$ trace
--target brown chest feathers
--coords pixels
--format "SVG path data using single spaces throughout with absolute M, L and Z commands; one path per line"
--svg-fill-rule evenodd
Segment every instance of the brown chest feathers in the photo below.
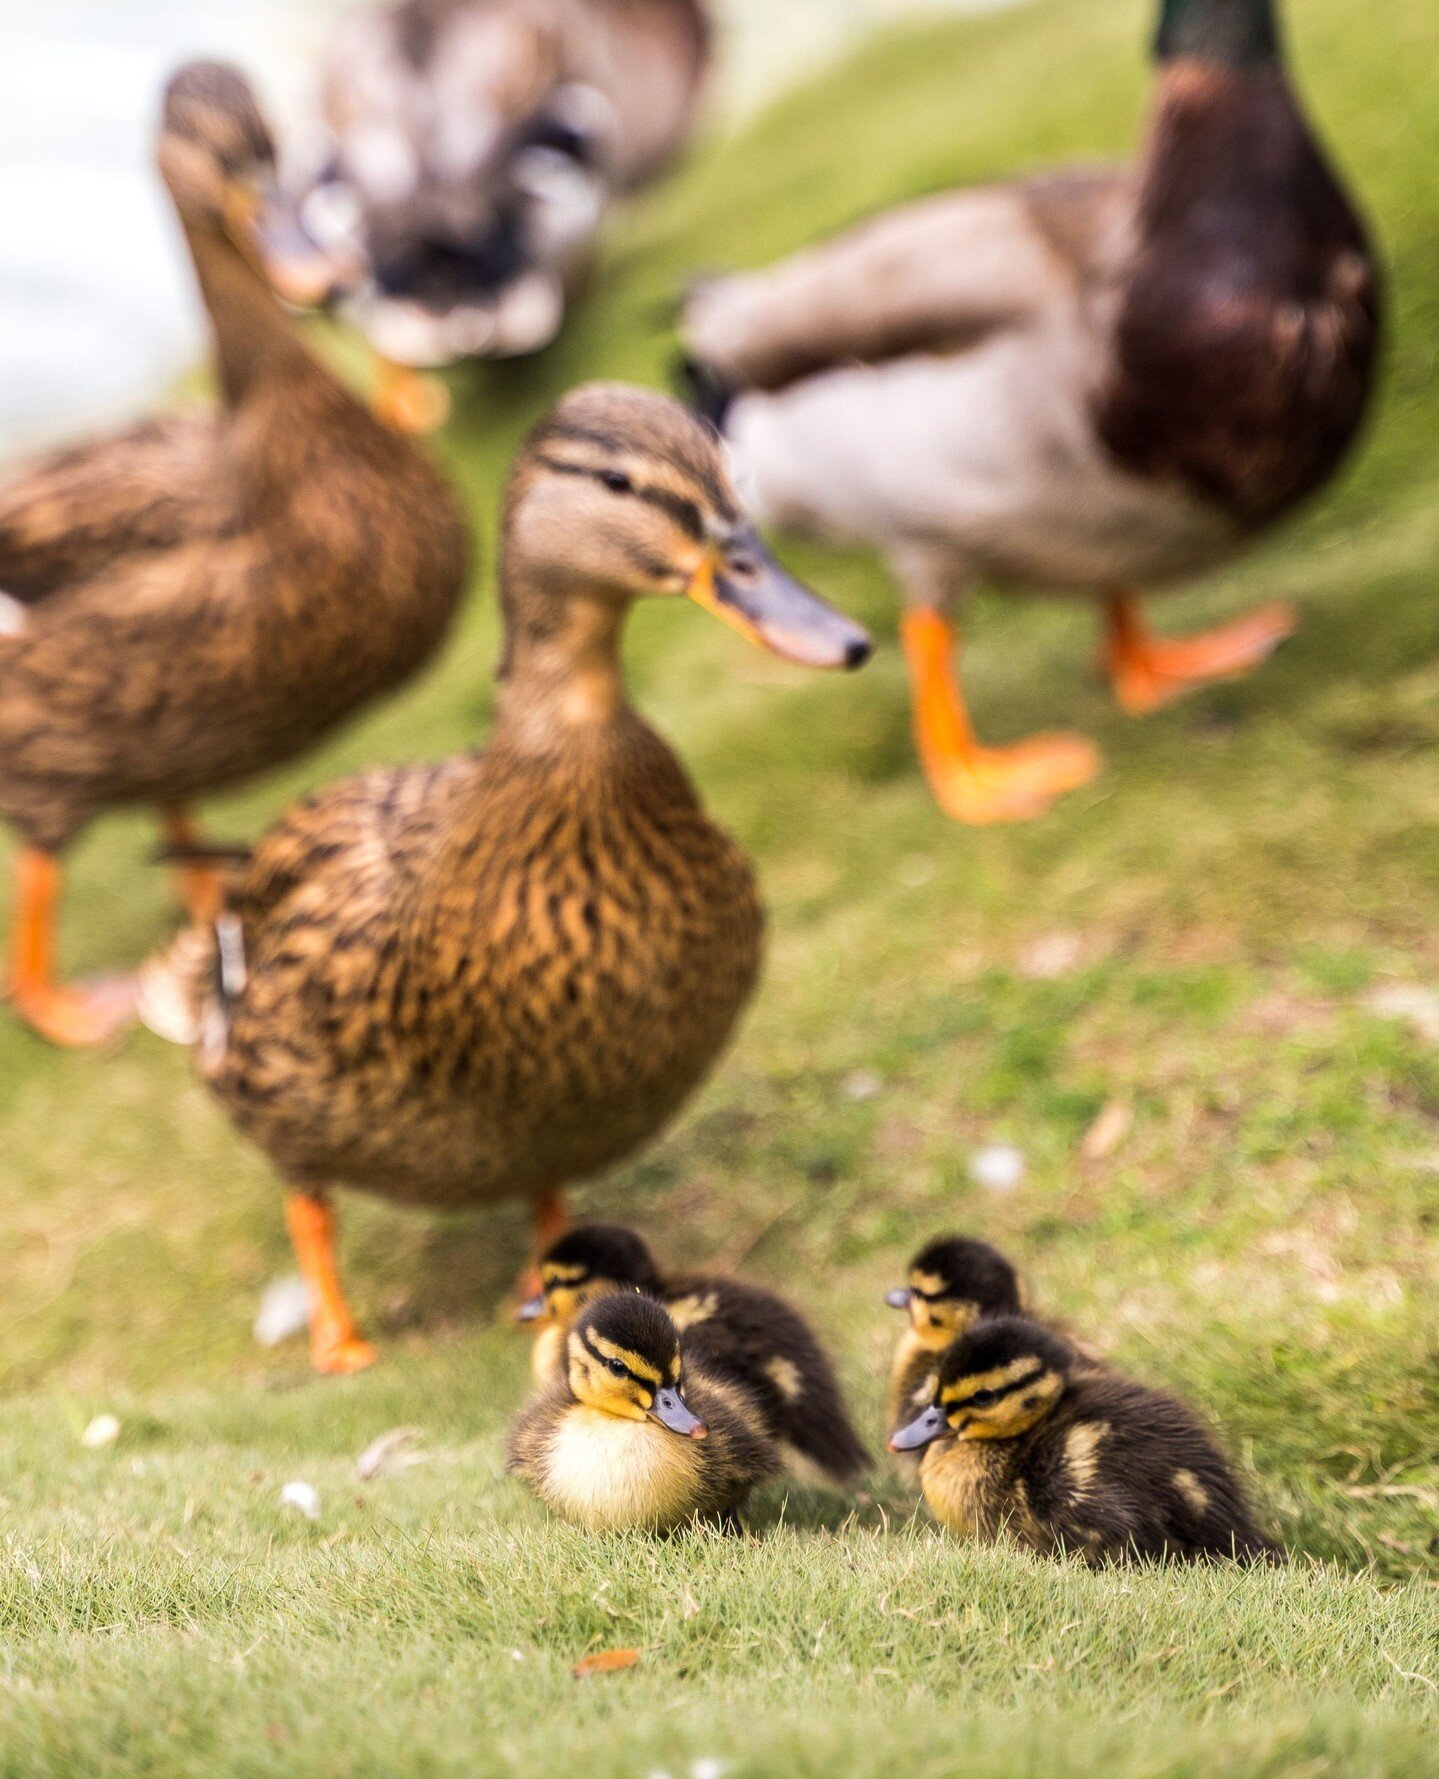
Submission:
M 229 1040 L 212 1071 L 212 1082 L 242 1126 L 292 1179 L 353 1185 L 409 1202 L 461 1205 L 586 1177 L 619 1160 L 666 1124 L 721 1053 L 758 976 L 764 919 L 745 858 L 708 820 L 669 748 L 628 711 L 558 761 L 496 742 L 486 754 L 439 768 L 383 773 L 336 788 L 301 810 L 267 842 L 237 898 L 250 953 L 250 981 L 230 1010 Z
M 1252 527 L 1272 519 L 1329 479 L 1356 435 L 1369 401 L 1378 347 L 1380 302 L 1377 272 L 1362 223 L 1320 151 L 1278 66 L 1238 69 L 1179 61 L 1163 77 L 1140 199 L 1139 234 L 1117 325 L 1115 373 L 1100 402 L 1097 424 L 1117 460 L 1140 475 L 1175 479 Z

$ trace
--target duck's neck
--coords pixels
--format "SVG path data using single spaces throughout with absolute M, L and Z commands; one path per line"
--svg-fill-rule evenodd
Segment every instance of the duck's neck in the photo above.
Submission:
M 1275 0 L 1163 0 L 1156 50 L 1159 62 L 1188 61 L 1235 69 L 1251 69 L 1275 65 L 1280 59 L 1280 43 Z
M 528 753 L 558 752 L 610 727 L 627 708 L 620 652 L 621 635 L 627 611 L 622 603 L 598 593 L 588 598 L 571 590 L 545 589 L 521 580 L 512 569 L 502 570 L 502 600 L 506 624 L 506 644 L 496 716 L 496 737 Z
M 257 270 L 249 265 L 228 237 L 216 227 L 197 222 L 185 228 L 203 300 L 212 324 L 218 375 L 226 403 L 237 408 L 266 388 L 293 388 L 297 379 L 308 381 L 315 375 L 315 362 L 296 338 L 278 302 Z

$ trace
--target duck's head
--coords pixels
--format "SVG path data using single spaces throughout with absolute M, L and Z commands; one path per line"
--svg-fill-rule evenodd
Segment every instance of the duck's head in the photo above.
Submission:
M 1274 62 L 1279 57 L 1280 45 L 1276 0 L 1162 0 L 1155 53 L 1161 62 L 1186 61 L 1237 68 L 1257 67 Z
M 1062 1340 L 1033 1322 L 1016 1316 L 980 1322 L 948 1347 L 939 1362 L 933 1404 L 889 1438 L 891 1452 L 916 1451 L 942 1439 L 995 1440 L 1015 1438 L 1033 1428 L 1050 1413 L 1065 1392 L 1075 1356 Z
M 341 268 L 307 236 L 279 189 L 274 141 L 246 78 L 234 67 L 220 62 L 196 61 L 183 67 L 171 78 L 164 97 L 157 163 L 190 234 L 222 235 L 288 301 L 307 306 L 324 302 L 340 282 Z
M 890 1291 L 885 1299 L 891 1307 L 908 1311 L 914 1333 L 925 1346 L 940 1350 L 983 1318 L 1018 1314 L 1021 1308 L 1018 1279 L 1013 1267 L 996 1249 L 981 1241 L 959 1237 L 941 1237 L 927 1244 L 910 1263 L 905 1284 Z
M 720 439 L 713 429 L 665 396 L 621 384 L 593 384 L 569 394 L 530 437 L 515 466 L 506 501 L 503 593 L 511 657 L 522 643 L 541 650 L 555 644 L 573 660 L 576 638 L 595 636 L 611 651 L 621 615 L 640 596 L 687 597 L 758 644 L 791 661 L 813 667 L 857 668 L 873 652 L 869 635 L 788 574 L 769 553 L 734 490 Z
M 662 1304 L 636 1291 L 603 1295 L 579 1316 L 566 1341 L 567 1379 L 571 1393 L 580 1403 L 614 1417 L 642 1422 L 650 1418 L 678 1436 L 705 1439 L 709 1428 L 691 1412 L 683 1395 L 680 1335 Z
M 595 1223 L 576 1227 L 558 1239 L 538 1262 L 542 1291 L 522 1305 L 518 1313 L 521 1322 L 546 1319 L 566 1329 L 589 1303 L 601 1295 L 625 1289 L 657 1293 L 661 1277 L 649 1248 L 635 1232 L 623 1226 Z

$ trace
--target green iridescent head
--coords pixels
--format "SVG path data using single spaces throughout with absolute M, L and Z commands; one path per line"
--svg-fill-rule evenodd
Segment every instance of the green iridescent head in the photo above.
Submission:
M 1279 60 L 1280 40 L 1275 0 L 1163 0 L 1156 50 L 1160 61 L 1181 59 L 1203 61 L 1230 67 L 1249 67 Z

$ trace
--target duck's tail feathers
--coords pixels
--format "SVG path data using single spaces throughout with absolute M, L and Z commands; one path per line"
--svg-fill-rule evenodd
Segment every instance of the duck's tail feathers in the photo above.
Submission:
M 169 947 L 146 963 L 139 972 L 138 1009 L 142 1022 L 156 1035 L 169 1042 L 198 1050 L 205 1066 L 217 1061 L 228 1041 L 230 1005 L 245 986 L 246 964 L 243 928 L 237 917 L 224 911 L 214 923 L 197 923 L 181 931 Z
M 865 1474 L 872 1466 L 872 1457 L 853 1425 L 837 1381 L 830 1377 L 813 1377 L 804 1400 L 796 1406 L 785 1432 L 785 1444 L 834 1483 L 847 1484 Z

